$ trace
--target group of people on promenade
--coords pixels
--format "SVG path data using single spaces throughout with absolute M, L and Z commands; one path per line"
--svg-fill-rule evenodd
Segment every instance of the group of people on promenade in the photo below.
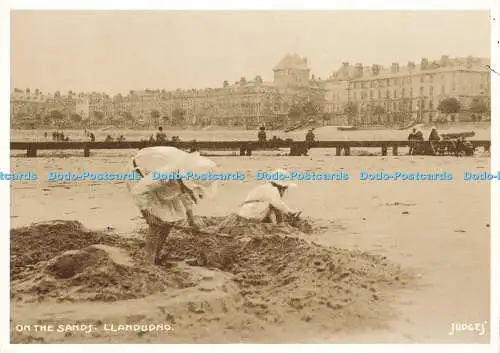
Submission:
M 67 136 L 65 136 L 64 132 L 54 131 L 52 134 L 52 140 L 55 141 L 62 142 L 66 142 L 70 141 L 69 137 Z M 45 139 L 48 139 L 48 134 L 46 131 L 44 134 Z
M 428 137 L 429 144 L 424 144 L 424 137 L 422 131 L 419 129 L 414 128 L 408 137 L 409 145 L 410 148 L 409 153 L 410 155 L 421 154 L 430 154 L 432 155 L 443 154 L 447 148 L 448 152 L 452 152 L 458 156 L 462 154 L 469 155 L 473 154 L 474 150 L 472 144 L 468 141 L 466 141 L 464 135 L 453 138 L 448 137 L 448 139 L 444 138 L 439 133 L 436 127 L 433 126 Z
M 277 143 L 283 141 L 276 136 L 273 136 L 271 140 L 267 140 L 267 136 L 265 126 L 261 126 L 257 135 L 258 143 L 262 146 L 269 146 L 273 147 L 279 144 Z M 305 136 L 305 142 L 304 147 L 305 151 L 305 155 L 309 149 L 315 144 L 315 139 L 314 128 L 310 128 Z
M 151 135 L 149 138 L 148 142 L 153 143 L 162 143 L 168 141 L 167 135 L 166 134 L 163 129 L 164 128 L 160 126 L 157 132 L 155 137 L 155 135 Z M 180 140 L 179 136 L 172 136 L 171 141 L 172 142 L 180 142 Z M 140 141 L 144 141 L 146 140 L 142 140 Z
M 177 172 L 181 175 L 191 172 L 200 173 L 214 171 L 217 166 L 214 162 L 196 152 L 189 153 L 173 147 L 161 146 L 143 148 L 134 156 L 126 170 L 136 172 L 142 180 L 134 184 L 130 182 L 127 187 L 149 227 L 149 231 L 146 240 L 146 251 L 149 261 L 158 264 L 160 260 L 160 252 L 165 241 L 178 220 L 187 219 L 188 223 L 193 231 L 199 230 L 194 218 L 193 208 L 202 201 L 208 202 L 216 196 L 217 190 L 216 180 L 194 180 L 186 178 L 171 180 L 158 180 L 153 177 L 153 172 Z M 278 223 L 297 218 L 301 212 L 291 209 L 283 200 L 287 190 L 297 185 L 277 178 L 260 185 L 251 190 L 233 215 L 239 217 L 259 222 Z M 277 173 L 287 173 L 283 170 L 276 170 Z
M 108 134 L 105 139 L 105 142 L 121 142 L 126 141 L 126 138 L 122 135 L 118 136 L 116 139 L 114 138 L 109 134 Z

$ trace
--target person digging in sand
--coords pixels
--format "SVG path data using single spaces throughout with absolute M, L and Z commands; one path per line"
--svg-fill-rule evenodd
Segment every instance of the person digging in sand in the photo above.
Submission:
M 246 219 L 256 220 L 265 223 L 271 223 L 275 224 L 284 222 L 289 217 L 296 218 L 302 213 L 291 209 L 283 200 L 287 190 L 298 185 L 281 180 L 273 180 L 260 185 L 252 190 L 240 206 L 237 215 Z M 279 175 L 287 174 L 285 170 L 278 169 L 273 172 Z
M 157 146 L 141 149 L 131 161 L 129 169 L 140 175 L 140 181 L 134 184 L 128 183 L 127 187 L 140 211 L 149 226 L 149 231 L 146 238 L 146 252 L 148 261 L 156 264 L 160 264 L 160 254 L 165 241 L 174 226 L 174 222 L 187 218 L 189 224 L 193 230 L 199 229 L 194 221 L 193 208 L 206 196 L 211 197 L 215 196 L 217 184 L 212 181 L 198 180 L 184 177 L 188 172 L 201 173 L 212 171 L 216 166 L 214 162 L 206 157 L 200 156 L 199 152 L 188 153 L 174 147 Z

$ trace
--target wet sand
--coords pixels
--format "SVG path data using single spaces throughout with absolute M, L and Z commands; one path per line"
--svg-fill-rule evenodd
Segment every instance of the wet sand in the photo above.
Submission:
M 414 342 L 437 343 L 488 343 L 490 334 L 480 336 L 475 333 L 448 334 L 452 322 L 482 322 L 489 319 L 490 245 L 490 191 L 488 182 L 466 183 L 462 177 L 463 170 L 488 171 L 490 159 L 486 157 L 463 158 L 445 157 L 344 157 L 326 156 L 314 151 L 312 157 L 287 157 L 263 156 L 214 158 L 223 171 L 243 170 L 250 176 L 256 169 L 269 170 L 277 167 L 299 170 L 344 170 L 351 174 L 352 180 L 347 182 L 298 182 L 299 186 L 288 195 L 289 205 L 300 209 L 318 223 L 333 221 L 334 226 L 326 227 L 324 231 L 309 235 L 309 240 L 325 246 L 367 251 L 372 254 L 384 256 L 394 263 L 421 275 L 418 285 L 387 294 L 387 301 L 396 313 L 387 324 L 369 325 L 363 330 L 339 330 L 333 334 L 325 324 L 323 329 L 303 320 L 277 325 L 253 327 L 254 332 L 242 336 L 263 342 L 310 342 L 395 343 Z M 11 228 L 29 225 L 33 222 L 58 219 L 77 220 L 88 228 L 101 230 L 110 225 L 118 235 L 140 237 L 145 225 L 121 182 L 49 182 L 42 180 L 36 183 L 12 182 L 12 205 Z M 121 171 L 134 151 L 103 151 L 90 158 L 72 157 L 12 158 L 12 170 L 19 171 L 33 170 L 43 177 L 48 170 L 69 171 L 83 169 L 94 171 Z M 454 174 L 455 180 L 451 182 L 364 182 L 356 179 L 360 168 L 375 171 L 447 171 Z M 216 203 L 200 205 L 196 214 L 211 216 L 223 216 L 232 212 L 257 182 L 250 180 L 243 182 L 222 182 Z M 38 310 L 28 304 L 17 304 L 13 309 L 18 319 L 34 319 L 42 313 L 71 311 L 66 317 L 82 318 L 88 307 L 86 303 L 63 307 L 48 303 Z M 213 339 L 226 342 L 241 339 L 244 327 L 245 312 L 230 329 L 218 334 L 213 334 L 218 328 L 216 321 L 210 324 Z M 134 305 L 120 304 L 113 309 L 122 312 L 132 306 L 129 315 L 149 311 L 165 298 L 155 297 L 147 300 L 137 299 Z M 220 304 L 218 295 L 232 291 L 226 287 L 226 291 L 213 291 L 206 295 L 197 290 L 195 296 Z M 215 271 L 207 281 L 209 286 L 219 286 L 226 281 L 224 272 Z M 171 342 L 191 337 L 186 328 L 182 334 L 150 339 Z M 166 300 L 167 311 L 175 312 L 176 300 Z M 202 338 L 200 324 L 191 328 Z M 95 312 L 102 312 L 104 304 L 95 304 Z

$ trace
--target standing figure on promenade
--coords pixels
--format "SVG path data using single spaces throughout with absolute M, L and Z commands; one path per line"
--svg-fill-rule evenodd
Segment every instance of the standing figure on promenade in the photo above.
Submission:
M 314 129 L 312 128 L 310 129 L 309 129 L 307 133 L 305 138 L 306 148 L 307 150 L 311 148 L 314 145 L 315 139 Z
M 167 137 L 161 126 L 158 128 L 158 132 L 156 134 L 156 142 L 160 143 L 165 142 Z
M 265 127 L 263 126 L 261 126 L 258 133 L 258 140 L 259 144 L 265 144 L 267 140 L 267 136 L 266 134 Z
M 432 151 L 432 152 L 435 156 L 439 150 L 439 148 L 441 137 L 438 132 L 436 127 L 434 126 L 433 126 L 430 133 L 429 137 L 430 147 Z

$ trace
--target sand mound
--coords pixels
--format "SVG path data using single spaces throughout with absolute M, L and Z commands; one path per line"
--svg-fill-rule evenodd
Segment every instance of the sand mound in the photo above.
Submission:
M 141 246 L 142 242 L 113 235 L 88 231 L 79 222 L 71 221 L 54 221 L 11 230 L 11 298 L 28 302 L 32 302 L 51 298 L 60 301 L 70 301 L 93 300 L 111 301 L 138 298 L 164 291 L 170 288 L 181 288 L 195 285 L 188 274 L 174 269 L 167 271 L 157 267 L 144 265 L 138 256 L 132 260 L 126 251 Z
M 56 222 L 12 230 L 11 243 L 11 257 L 13 265 L 12 297 L 20 301 L 37 301 L 47 299 L 62 301 L 99 300 L 105 301 L 140 298 L 150 294 L 167 291 L 171 288 L 182 288 L 197 285 L 196 281 L 185 266 L 176 266 L 175 261 L 183 261 L 194 268 L 201 266 L 226 272 L 238 289 L 238 310 L 272 324 L 295 319 L 299 322 L 324 322 L 331 330 L 379 326 L 392 315 L 385 302 L 387 289 L 405 287 L 414 278 L 382 257 L 362 252 L 321 246 L 296 237 L 300 231 L 292 225 L 257 224 L 232 216 L 221 225 L 221 219 L 204 218 L 199 220 L 207 229 L 220 227 L 220 233 L 198 234 L 177 230 L 168 238 L 163 251 L 162 266 L 146 266 L 141 261 L 143 241 L 119 239 L 114 235 L 106 235 L 85 230 L 78 222 Z M 306 231 L 314 228 L 309 224 Z
M 335 320 L 334 326 L 339 329 L 347 325 L 355 327 L 362 321 L 378 325 L 389 315 L 389 311 L 381 309 L 380 302 L 386 289 L 405 287 L 414 277 L 391 263 L 384 257 L 371 255 L 365 252 L 323 247 L 292 236 L 273 234 L 273 228 L 258 237 L 253 233 L 257 227 L 252 225 L 244 236 L 222 237 L 216 235 L 190 236 L 172 236 L 165 246 L 163 259 L 193 259 L 189 263 L 193 265 L 219 269 L 234 274 L 233 280 L 238 283 L 241 294 L 245 299 L 245 310 L 253 312 L 263 319 L 274 322 L 280 322 L 290 313 L 305 321 L 310 321 L 317 317 L 327 316 Z
M 318 224 L 311 219 L 302 217 L 293 219 L 287 219 L 284 223 L 276 225 L 277 224 L 263 223 L 243 218 L 235 214 L 232 214 L 226 217 L 197 217 L 196 222 L 202 227 L 212 231 L 234 236 L 248 236 L 268 234 L 276 234 L 291 235 L 299 233 L 310 234 L 315 232 L 319 232 L 325 229 L 325 225 Z M 178 224 L 184 227 L 189 227 L 187 221 L 179 221 Z
M 76 221 L 55 220 L 55 221 L 36 223 L 30 226 L 11 230 L 11 279 L 16 279 L 21 271 L 39 262 L 48 260 L 66 250 L 77 250 L 93 244 L 104 244 L 129 249 L 133 248 L 135 244 L 132 240 L 128 240 L 116 235 L 91 231 L 86 229 L 80 222 Z

